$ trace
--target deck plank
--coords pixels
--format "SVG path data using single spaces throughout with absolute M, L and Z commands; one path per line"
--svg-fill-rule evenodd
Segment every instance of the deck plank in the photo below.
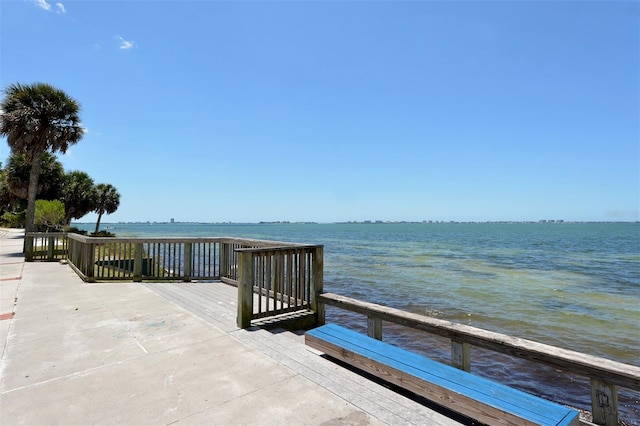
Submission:
M 303 335 L 281 330 L 266 330 L 256 327 L 244 330 L 236 327 L 237 288 L 216 282 L 195 283 L 142 283 L 146 287 L 208 322 L 218 327 L 245 344 L 258 350 L 299 374 L 307 378 L 387 424 L 400 425 L 416 425 L 453 426 L 464 424 L 368 379 L 319 356 L 316 351 L 305 346 Z

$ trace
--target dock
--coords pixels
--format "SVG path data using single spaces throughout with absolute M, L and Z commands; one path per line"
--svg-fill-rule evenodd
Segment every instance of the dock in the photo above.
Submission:
M 326 359 L 304 345 L 302 333 L 256 327 L 241 329 L 236 326 L 237 288 L 218 282 L 100 283 L 86 284 L 67 264 L 56 262 L 25 262 L 22 253 L 24 234 L 21 230 L 0 229 L 0 425 L 105 424 L 136 425 L 202 424 L 301 425 L 458 425 L 463 423 Z

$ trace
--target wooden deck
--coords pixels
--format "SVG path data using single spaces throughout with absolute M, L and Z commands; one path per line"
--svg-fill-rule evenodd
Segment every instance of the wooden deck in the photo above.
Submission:
M 419 402 L 386 387 L 323 358 L 316 352 L 304 345 L 303 333 L 288 332 L 281 329 L 268 330 L 258 327 L 240 329 L 236 326 L 237 304 L 237 288 L 218 282 L 194 282 L 192 283 L 147 283 L 141 284 L 160 295 L 226 332 L 247 345 L 258 350 L 294 371 L 362 409 L 387 424 L 400 425 L 422 425 L 426 424 L 449 426 L 472 423 L 451 413 L 440 413 Z

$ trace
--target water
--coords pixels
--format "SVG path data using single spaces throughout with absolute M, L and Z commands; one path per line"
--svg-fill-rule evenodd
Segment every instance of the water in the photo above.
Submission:
M 325 246 L 325 290 L 376 303 L 594 355 L 640 366 L 640 223 L 490 224 L 403 224 L 106 224 L 102 227 L 122 236 L 227 236 L 321 244 Z M 472 358 L 472 371 L 515 387 L 583 409 L 590 409 L 589 383 L 587 379 L 474 348 Z M 449 359 L 449 342 L 385 323 L 384 340 L 445 362 Z M 640 425 L 639 394 L 621 388 L 619 397 L 621 418 L 631 425 Z M 367 324 L 363 317 L 330 307 L 327 312 L 328 321 L 346 324 L 363 331 Z M 81 229 L 93 230 L 93 224 L 81 225 Z

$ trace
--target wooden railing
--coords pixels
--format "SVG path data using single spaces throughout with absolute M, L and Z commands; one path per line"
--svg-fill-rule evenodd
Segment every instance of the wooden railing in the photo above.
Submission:
M 66 259 L 68 250 L 67 239 L 67 233 L 61 232 L 32 232 L 25 234 L 25 258 L 29 261 L 35 260 L 44 261 L 54 261 Z
M 129 280 L 135 281 L 150 280 L 212 280 L 220 278 L 220 254 L 223 243 L 222 238 L 132 238 L 90 237 L 74 234 L 68 234 L 69 243 L 68 262 L 85 281 L 96 281 Z
M 323 317 L 323 313 L 318 313 L 318 307 L 316 295 L 322 292 L 323 272 L 323 245 L 293 245 L 289 244 L 285 246 L 262 248 L 243 248 L 237 249 L 239 274 L 238 279 L 238 310 L 237 323 L 240 328 L 247 328 L 253 319 L 306 310 L 315 312 L 317 316 Z
M 617 362 L 610 360 L 485 330 L 466 325 L 454 323 L 408 312 L 331 293 L 324 293 L 317 296 L 320 304 L 327 304 L 367 316 L 367 332 L 370 337 L 382 340 L 382 321 L 387 321 L 450 339 L 451 345 L 451 365 L 470 372 L 471 360 L 471 346 L 482 348 L 524 359 L 537 362 L 590 378 L 593 422 L 599 425 L 618 426 L 618 410 L 617 387 L 623 387 L 636 391 L 640 391 L 640 367 Z
M 322 291 L 323 259 L 323 246 L 238 238 L 139 238 L 91 237 L 75 234 L 34 234 L 29 234 L 35 244 L 34 253 L 39 255 L 52 246 L 65 247 L 55 253 L 65 258 L 82 279 L 89 282 L 106 281 L 219 280 L 238 287 L 238 326 L 244 328 L 248 327 L 252 320 L 300 311 L 313 311 L 317 317 L 324 318 L 319 309 L 315 295 Z M 57 236 L 59 243 L 51 243 Z

